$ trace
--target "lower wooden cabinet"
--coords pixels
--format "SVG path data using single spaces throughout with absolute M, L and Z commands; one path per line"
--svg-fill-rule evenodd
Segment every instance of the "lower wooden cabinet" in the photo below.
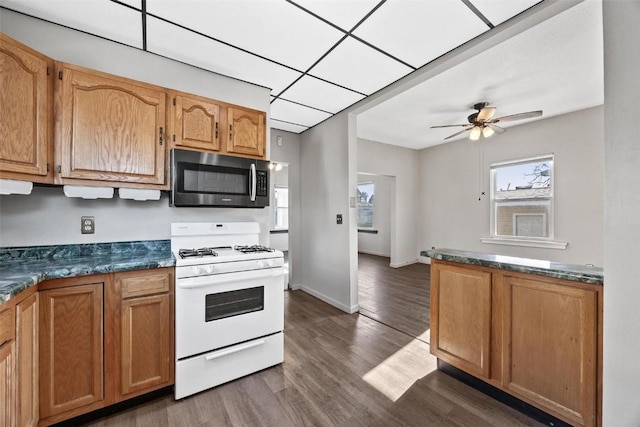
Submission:
M 89 283 L 80 285 L 41 291 L 40 330 L 40 417 L 45 418 L 66 413 L 65 419 L 102 406 L 98 404 L 104 399 L 103 374 L 104 369 L 103 350 L 103 283 Z
M 431 278 L 432 282 L 431 295 L 431 353 L 444 360 L 474 375 L 489 379 L 489 355 L 491 324 L 491 273 L 457 266 L 445 265 L 434 269 Z
M 504 330 L 505 334 L 504 359 L 504 386 L 515 395 L 549 412 L 561 415 L 575 425 L 596 426 L 596 422 L 598 295 L 594 289 L 585 289 L 549 283 L 537 280 L 505 275 L 502 279 L 504 290 Z
M 12 427 L 17 425 L 16 418 L 16 392 L 15 381 L 16 377 L 15 325 L 15 310 L 13 306 L 0 311 L 0 427 Z
M 17 306 L 17 356 L 7 356 L 7 367 L 16 357 L 23 370 L 18 370 L 18 386 L 20 426 L 34 425 L 47 426 L 170 385 L 174 384 L 173 267 L 52 280 L 40 284 L 41 290 L 33 295 L 34 299 L 26 299 Z M 39 339 L 36 343 L 27 339 L 29 330 L 39 327 Z M 39 422 L 33 405 L 38 405 L 38 396 L 29 395 L 33 388 L 39 389 Z M 35 363 L 39 363 L 39 386 L 32 374 L 38 370 L 27 370 Z M 33 311 L 37 303 L 40 311 Z M 0 383 L 0 395 L 3 389 Z
M 39 323 L 38 302 L 39 294 L 35 292 L 16 306 L 16 379 L 17 412 L 16 417 L 18 426 L 25 427 L 37 426 L 39 417 Z
M 577 426 L 601 426 L 602 310 L 602 286 L 487 268 L 471 265 L 432 260 L 431 269 L 431 353 L 446 362 L 564 421 Z
M 172 268 L 142 272 L 137 271 L 117 274 L 115 290 L 119 290 L 120 310 L 119 327 L 113 329 L 117 335 L 113 341 L 119 342 L 119 349 L 117 368 L 120 372 L 117 394 L 119 401 L 173 384 L 174 380 L 174 363 L 173 304 L 173 277 Z

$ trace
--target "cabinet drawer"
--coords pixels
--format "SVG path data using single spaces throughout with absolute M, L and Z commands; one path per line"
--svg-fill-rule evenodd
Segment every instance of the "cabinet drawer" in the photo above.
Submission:
M 15 313 L 13 308 L 0 312 L 0 346 L 9 341 L 13 340 L 15 337 Z
M 147 273 L 143 273 L 139 271 L 123 273 L 117 275 L 117 281 L 120 282 L 122 298 L 128 298 L 161 293 L 169 292 L 171 288 L 172 276 L 170 271 L 160 271 L 154 270 Z

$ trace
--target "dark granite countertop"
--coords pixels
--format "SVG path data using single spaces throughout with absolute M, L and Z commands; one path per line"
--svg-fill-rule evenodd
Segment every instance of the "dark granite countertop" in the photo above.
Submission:
M 421 251 L 421 256 L 426 256 L 434 259 L 481 266 L 505 270 L 538 275 L 593 284 L 603 284 L 604 276 L 603 268 L 594 266 L 560 263 L 549 261 L 490 254 L 442 248 Z
M 22 292 L 44 280 L 88 275 L 175 266 L 175 259 L 171 253 L 169 240 L 125 242 L 69 245 L 0 248 L 0 305 Z

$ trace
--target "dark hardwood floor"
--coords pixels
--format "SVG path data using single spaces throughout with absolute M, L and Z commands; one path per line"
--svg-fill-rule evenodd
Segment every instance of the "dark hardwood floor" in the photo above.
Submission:
M 429 339 L 430 309 L 430 266 L 426 264 L 413 264 L 398 268 L 389 267 L 390 258 L 359 253 L 358 274 L 358 300 L 361 314 L 371 318 L 428 343 Z
M 347 314 L 301 291 L 285 292 L 285 360 L 283 364 L 234 381 L 176 402 L 172 396 L 165 396 L 120 413 L 92 422 L 90 426 L 191 426 L 450 426 L 497 427 L 504 426 L 538 426 L 542 425 L 435 369 L 435 359 L 429 353 L 426 343 L 359 314 Z

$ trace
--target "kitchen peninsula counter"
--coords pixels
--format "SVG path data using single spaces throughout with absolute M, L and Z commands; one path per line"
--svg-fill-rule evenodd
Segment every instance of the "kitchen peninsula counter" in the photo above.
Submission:
M 602 285 L 604 278 L 603 268 L 589 265 L 568 264 L 542 260 L 515 257 L 443 248 L 422 251 L 420 255 L 439 260 L 485 267 L 554 278 Z
M 482 390 L 506 402 L 513 402 L 514 407 L 533 411 L 538 419 L 548 425 L 558 425 L 560 421 L 576 426 L 597 427 L 602 426 L 602 332 L 604 280 L 602 268 L 449 249 L 431 249 L 420 254 L 432 258 L 430 280 L 430 352 L 439 359 L 439 368 L 463 380 L 467 377 Z
M 175 266 L 175 259 L 171 253 L 169 240 L 145 241 L 85 244 L 27 247 L 16 247 L 0 248 L 0 304 L 5 303 L 22 292 L 45 280 L 117 272 Z

